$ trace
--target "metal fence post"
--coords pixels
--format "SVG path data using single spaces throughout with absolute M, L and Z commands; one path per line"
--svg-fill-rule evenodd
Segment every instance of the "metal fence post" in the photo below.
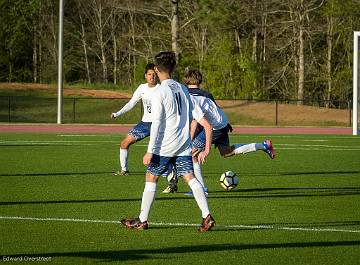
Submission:
M 348 100 L 348 104 L 349 114 L 349 127 L 352 127 L 352 111 L 351 107 L 352 101 L 350 100 Z
M 8 121 L 10 124 L 11 120 L 11 96 L 9 96 L 8 99 Z
M 76 104 L 76 98 L 73 98 L 73 123 L 75 123 L 75 118 L 76 114 L 75 110 Z

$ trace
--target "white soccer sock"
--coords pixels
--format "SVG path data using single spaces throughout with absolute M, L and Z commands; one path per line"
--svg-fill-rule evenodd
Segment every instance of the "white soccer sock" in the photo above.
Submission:
M 139 217 L 140 221 L 143 222 L 148 220 L 149 213 L 153 202 L 155 198 L 157 186 L 157 183 L 151 182 L 145 182 L 145 186 L 142 198 L 141 209 Z
M 124 149 L 120 148 L 120 151 L 119 155 L 121 170 L 123 171 L 127 171 L 128 169 L 128 149 Z
M 256 146 L 255 146 L 256 144 L 254 143 L 250 143 L 252 144 L 235 144 L 233 145 L 235 149 L 234 148 L 234 153 L 237 154 L 245 154 L 247 153 L 256 151 Z
M 204 188 L 205 188 L 204 179 L 203 180 L 201 165 L 199 163 L 195 162 L 193 164 L 194 170 L 194 174 L 197 179 Z
M 195 199 L 202 213 L 202 217 L 205 218 L 209 215 L 210 212 L 208 206 L 207 199 L 204 192 L 203 188 L 199 181 L 195 178 L 194 178 L 190 180 L 188 184 L 190 187 L 193 193 Z

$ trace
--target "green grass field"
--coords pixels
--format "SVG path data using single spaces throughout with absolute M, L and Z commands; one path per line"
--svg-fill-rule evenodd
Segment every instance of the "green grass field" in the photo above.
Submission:
M 360 138 L 351 136 L 297 135 L 273 135 L 271 138 L 277 151 L 277 159 L 271 160 L 262 152 L 222 159 L 215 149 L 202 168 L 210 191 L 208 202 L 217 223 L 213 231 L 206 233 L 197 233 L 197 227 L 200 223 L 200 212 L 193 198 L 181 194 L 189 190 L 183 182 L 179 186 L 180 192 L 175 194 L 161 194 L 166 185 L 164 178 L 159 181 L 157 197 L 150 216 L 150 229 L 145 231 L 133 231 L 125 229 L 118 224 L 119 218 L 137 216 L 139 212 L 145 168 L 142 164 L 142 157 L 146 149 L 146 140 L 132 146 L 129 164 L 133 175 L 124 177 L 113 176 L 112 172 L 117 169 L 119 135 L 2 134 L 0 141 L 0 263 L 21 264 L 25 262 L 40 261 L 53 264 L 188 264 L 285 264 L 348 265 L 359 264 L 360 254 Z M 239 175 L 240 183 L 237 189 L 229 192 L 223 191 L 218 182 L 221 173 L 231 169 Z M 233 143 L 263 141 L 263 136 L 238 135 L 230 137 Z

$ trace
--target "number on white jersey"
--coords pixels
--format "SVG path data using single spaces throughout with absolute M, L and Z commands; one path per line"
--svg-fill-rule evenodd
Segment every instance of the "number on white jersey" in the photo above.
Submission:
M 178 114 L 181 115 L 181 106 L 182 108 L 181 102 L 181 98 L 180 93 L 176 92 L 175 95 L 176 103 L 177 101 Z

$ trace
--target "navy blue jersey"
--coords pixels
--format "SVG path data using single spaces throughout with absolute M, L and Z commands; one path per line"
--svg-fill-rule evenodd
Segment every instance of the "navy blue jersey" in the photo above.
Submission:
M 203 96 L 211 99 L 212 101 L 216 103 L 214 98 L 212 94 L 210 92 L 197 88 L 188 88 L 190 95 L 195 96 Z

